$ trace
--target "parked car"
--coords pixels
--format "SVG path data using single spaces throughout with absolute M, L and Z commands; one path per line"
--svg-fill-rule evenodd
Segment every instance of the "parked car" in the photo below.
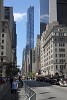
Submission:
M 61 78 L 59 81 L 60 86 L 67 86 L 67 78 Z
M 50 78 L 50 82 L 49 80 L 50 84 L 55 85 L 59 85 L 59 78 Z

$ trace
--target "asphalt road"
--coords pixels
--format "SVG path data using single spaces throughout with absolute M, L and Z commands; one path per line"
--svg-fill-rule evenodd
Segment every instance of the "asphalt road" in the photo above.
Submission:
M 36 93 L 36 100 L 67 100 L 67 87 L 63 87 L 54 85 L 51 85 L 47 83 L 39 82 L 34 81 L 30 80 L 32 81 L 26 81 L 26 84 L 32 88 Z

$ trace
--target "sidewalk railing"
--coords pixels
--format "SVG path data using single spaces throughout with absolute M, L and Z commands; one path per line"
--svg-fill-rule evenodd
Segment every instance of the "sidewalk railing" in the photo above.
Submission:
M 0 92 L 1 92 L 6 88 L 9 86 L 9 82 L 7 82 L 0 85 Z
M 25 90 L 25 92 L 27 96 L 28 100 L 36 100 L 36 93 L 28 86 L 24 83 L 23 85 Z
M 3 95 L 7 90 L 9 87 L 9 82 L 7 82 L 5 83 L 0 85 L 0 100 L 1 100 L 1 99 Z

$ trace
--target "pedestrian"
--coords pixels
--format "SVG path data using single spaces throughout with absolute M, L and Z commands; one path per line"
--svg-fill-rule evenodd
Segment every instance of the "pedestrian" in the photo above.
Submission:
M 10 87 L 12 88 L 13 77 L 10 77 Z
M 14 79 L 12 83 L 12 93 L 16 96 L 17 93 L 18 83 L 14 77 Z

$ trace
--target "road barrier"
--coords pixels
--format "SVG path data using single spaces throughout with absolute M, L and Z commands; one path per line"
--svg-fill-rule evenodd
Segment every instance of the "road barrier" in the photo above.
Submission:
M 28 86 L 24 83 L 23 84 L 25 90 L 26 96 L 27 94 L 27 99 L 30 100 L 36 100 L 36 93 Z

